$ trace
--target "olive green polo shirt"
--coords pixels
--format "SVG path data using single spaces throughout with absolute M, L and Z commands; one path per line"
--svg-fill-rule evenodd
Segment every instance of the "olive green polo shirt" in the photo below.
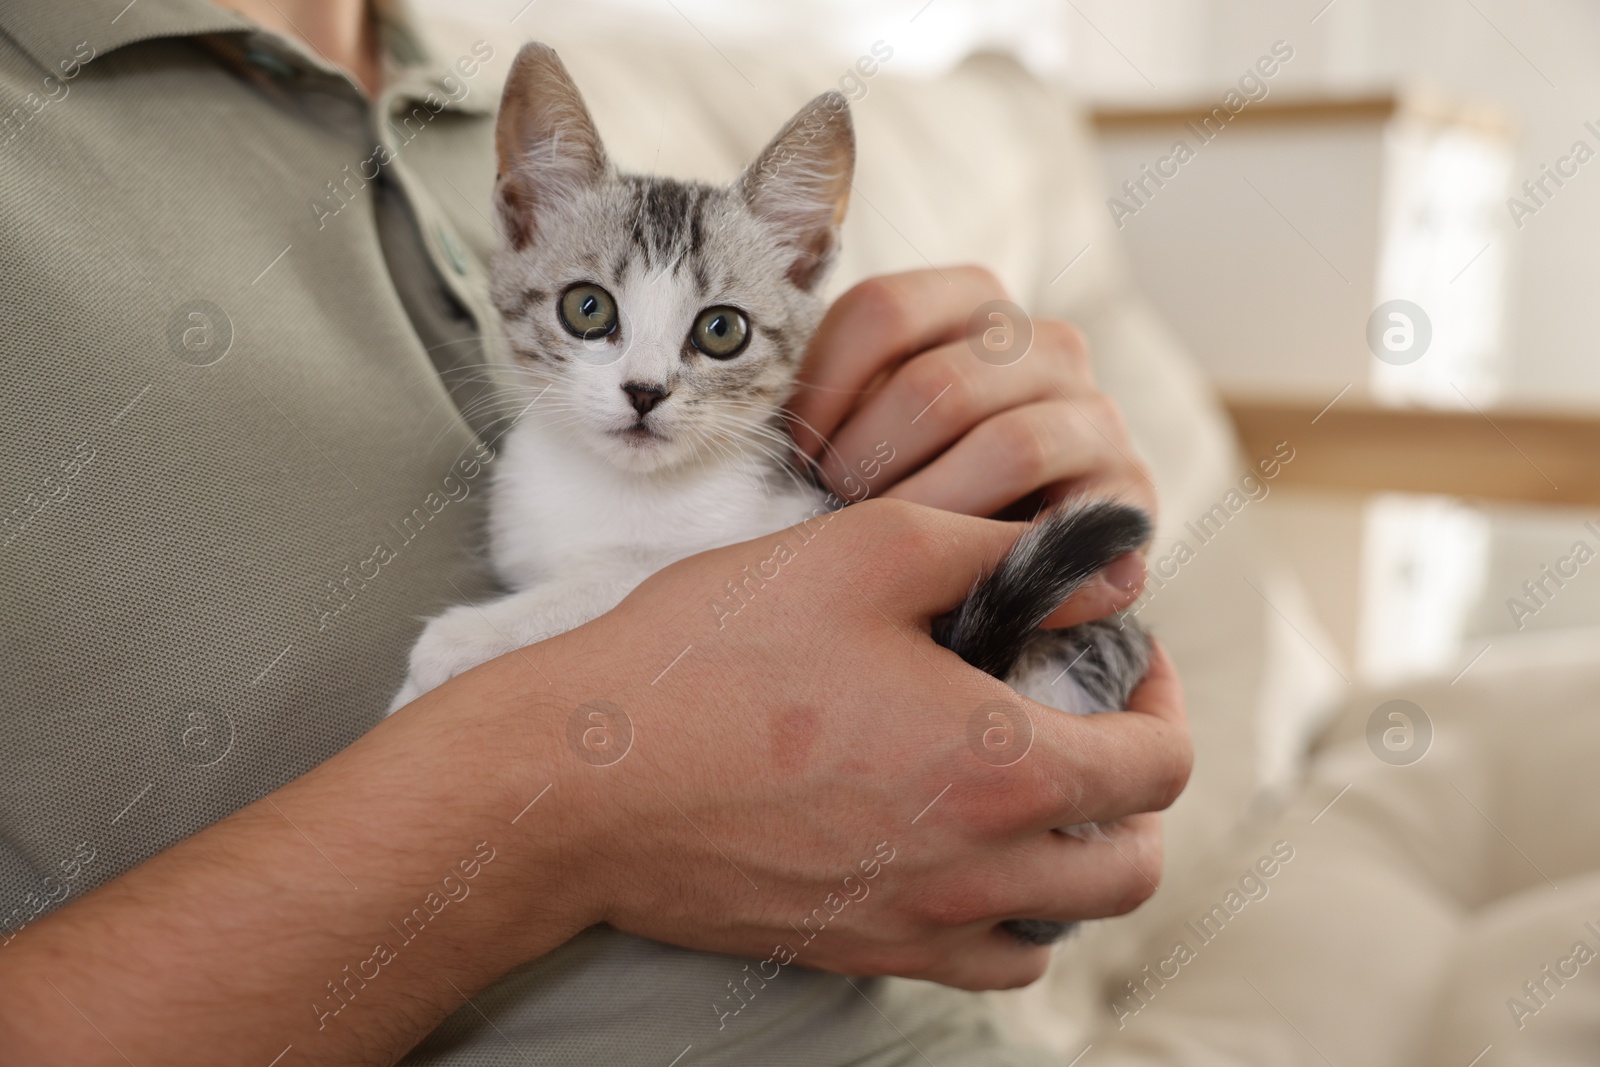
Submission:
M 493 112 L 511 49 L 472 40 L 426 47 L 398 5 L 380 5 L 387 88 L 374 103 L 316 53 L 199 0 L 0 0 L 0 754 L 0 941 L 24 935 L 27 923 L 315 767 L 377 722 L 400 682 L 420 621 L 448 605 L 493 593 L 480 542 L 496 408 L 487 366 L 504 358 L 487 292 Z M 598 929 L 510 976 L 446 1022 L 407 1062 L 463 1064 L 792 1064 L 1013 1063 L 971 997 L 916 983 L 851 980 L 788 967 L 773 981 L 751 980 L 745 961 L 683 951 Z
M 471 336 L 493 331 L 484 284 L 493 77 L 453 75 L 454 104 L 437 70 L 387 25 L 395 82 L 375 109 L 321 58 L 205 3 L 163 0 L 54 3 L 0 3 L 0 330 L 4 356 L 0 449 L 0 590 L 4 689 L 0 735 L 0 922 L 14 930 L 44 904 L 72 898 L 315 766 L 373 725 L 398 684 L 419 617 L 490 589 L 477 539 L 489 462 L 424 347 L 387 265 L 377 206 L 403 196 L 415 218 L 409 244 L 427 255 L 397 276 L 464 312 Z M 68 878 L 62 865 L 77 853 L 94 855 Z M 386 148 L 382 170 L 363 164 Z M 419 320 L 447 327 L 419 305 Z
M 198 0 L 0 4 L 0 327 L 4 356 L 0 438 L 0 576 L 5 684 L 0 736 L 0 921 L 14 929 L 50 898 L 70 899 L 315 766 L 374 724 L 399 681 L 418 617 L 491 589 L 477 550 L 488 464 L 410 319 L 401 290 L 431 288 L 435 304 L 462 308 L 472 335 L 494 332 L 485 292 L 494 79 L 478 56 L 476 78 L 424 59 L 398 23 L 385 23 L 394 83 L 376 107 L 318 56 Z M 377 218 L 402 196 L 413 233 L 390 240 L 427 256 L 391 278 Z M 61 865 L 78 851 L 95 856 L 68 879 Z M 445 333 L 444 318 L 419 305 L 416 315 Z
M 376 723 L 399 684 L 420 620 L 449 604 L 493 593 L 479 538 L 491 458 L 463 416 L 496 349 L 484 267 L 495 234 L 485 216 L 493 176 L 492 117 L 509 55 L 487 46 L 433 59 L 397 17 L 382 22 L 390 85 L 375 106 L 318 55 L 198 0 L 31 2 L 0 1 L 0 682 L 0 927 L 13 936 L 39 913 L 85 892 L 319 764 Z

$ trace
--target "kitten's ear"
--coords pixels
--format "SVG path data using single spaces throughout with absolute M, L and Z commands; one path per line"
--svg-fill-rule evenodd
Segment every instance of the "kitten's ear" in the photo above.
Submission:
M 554 50 L 543 44 L 529 42 L 517 53 L 506 83 L 496 124 L 497 177 L 494 200 L 507 238 L 516 250 L 526 247 L 538 229 L 540 219 L 583 188 L 602 180 L 609 166 L 598 132 L 573 80 Z
M 838 245 L 838 231 L 846 212 L 855 158 L 855 142 L 848 100 L 835 90 L 817 97 L 793 117 L 740 178 L 738 187 L 755 215 L 775 227 L 797 254 L 788 271 L 790 280 L 803 291 L 813 289 L 831 267 Z

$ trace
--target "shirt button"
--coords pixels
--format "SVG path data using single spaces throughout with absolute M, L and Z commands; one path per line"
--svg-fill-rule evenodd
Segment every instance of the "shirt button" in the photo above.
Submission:
M 459 275 L 466 275 L 468 265 L 462 250 L 449 232 L 442 225 L 437 228 L 437 233 L 439 241 L 453 270 Z
M 250 47 L 245 50 L 245 59 L 252 65 L 277 78 L 285 80 L 293 78 L 296 73 L 295 67 L 278 55 L 258 47 Z

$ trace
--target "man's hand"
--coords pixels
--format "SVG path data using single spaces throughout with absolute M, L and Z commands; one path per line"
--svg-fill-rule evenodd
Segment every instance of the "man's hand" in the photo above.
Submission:
M 0 1043 L 18 1062 L 263 1064 L 291 1047 L 305 1063 L 391 1063 L 475 991 L 596 922 L 682 945 L 855 974 L 897 973 L 973 988 L 1015 986 L 1041 974 L 1048 950 L 1022 945 L 995 927 L 1006 918 L 1080 919 L 1126 912 L 1156 888 L 1161 842 L 1153 815 L 1183 788 L 1191 758 L 1180 693 L 1162 656 L 1127 712 L 1075 717 L 1031 703 L 930 640 L 929 621 L 951 609 L 1022 527 L 885 500 L 868 502 L 774 535 L 683 560 L 650 578 L 612 612 L 561 636 L 492 660 L 422 696 L 313 771 L 25 929 L 0 950 Z M 1082 841 L 1053 827 L 1117 819 L 1108 839 Z M 389 924 L 417 913 L 428 921 L 415 939 Z
M 906 500 L 971 515 L 993 515 L 1024 499 L 1056 501 L 1070 494 L 1119 499 L 1156 514 L 1154 485 L 1135 453 L 1118 408 L 1095 386 L 1083 337 L 1071 324 L 1035 318 L 1031 347 L 1018 362 L 999 367 L 976 356 L 967 336 L 969 318 L 981 304 L 1008 296 L 991 272 L 971 266 L 880 276 L 863 281 L 840 297 L 826 314 L 809 349 L 798 392 L 789 406 L 797 444 L 806 456 L 817 461 L 828 487 L 845 499 L 861 499 L 865 494 Z M 1080 594 L 1049 623 L 1060 627 L 1097 618 L 1130 605 L 1143 588 L 1143 562 L 1131 555 L 1109 566 L 1101 582 Z M 875 463 L 881 441 L 893 448 L 893 463 Z
M 1181 697 L 1168 660 L 1161 653 L 1128 712 L 1082 718 L 1034 704 L 934 643 L 929 623 L 961 601 L 983 568 L 1007 549 L 1022 527 L 880 500 L 846 508 L 809 533 L 801 527 L 683 561 L 650 578 L 613 613 L 568 636 L 590 656 L 628 648 L 630 662 L 613 676 L 608 701 L 628 716 L 633 749 L 615 763 L 569 775 L 546 817 L 562 812 L 562 836 L 587 843 L 575 864 L 597 907 L 593 918 L 654 939 L 763 959 L 794 951 L 799 965 L 855 974 L 899 973 L 969 988 L 1009 987 L 1040 976 L 1049 950 L 1021 945 L 996 925 L 1007 918 L 1082 919 L 1124 913 L 1153 893 L 1160 872 L 1160 831 L 1154 812 L 1174 800 L 1187 778 L 1191 756 Z M 1107 838 L 1089 841 L 1056 832 L 1054 827 L 1117 819 Z M 996 754 L 992 733 L 999 729 L 1012 745 Z M 741 589 L 739 600 L 725 601 L 729 581 Z

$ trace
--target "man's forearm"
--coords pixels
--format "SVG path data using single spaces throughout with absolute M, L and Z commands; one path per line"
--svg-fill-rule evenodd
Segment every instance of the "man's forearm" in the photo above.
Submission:
M 549 696 L 526 698 L 523 688 L 549 693 L 532 669 L 531 650 L 463 677 L 403 710 L 319 768 L 22 931 L 0 953 L 0 1059 L 7 1063 L 267 1064 L 292 1044 L 296 1062 L 388 1063 L 499 974 L 558 945 L 591 921 L 574 887 L 562 847 L 561 805 L 550 795 L 528 809 L 562 764 L 543 708 L 555 707 Z

